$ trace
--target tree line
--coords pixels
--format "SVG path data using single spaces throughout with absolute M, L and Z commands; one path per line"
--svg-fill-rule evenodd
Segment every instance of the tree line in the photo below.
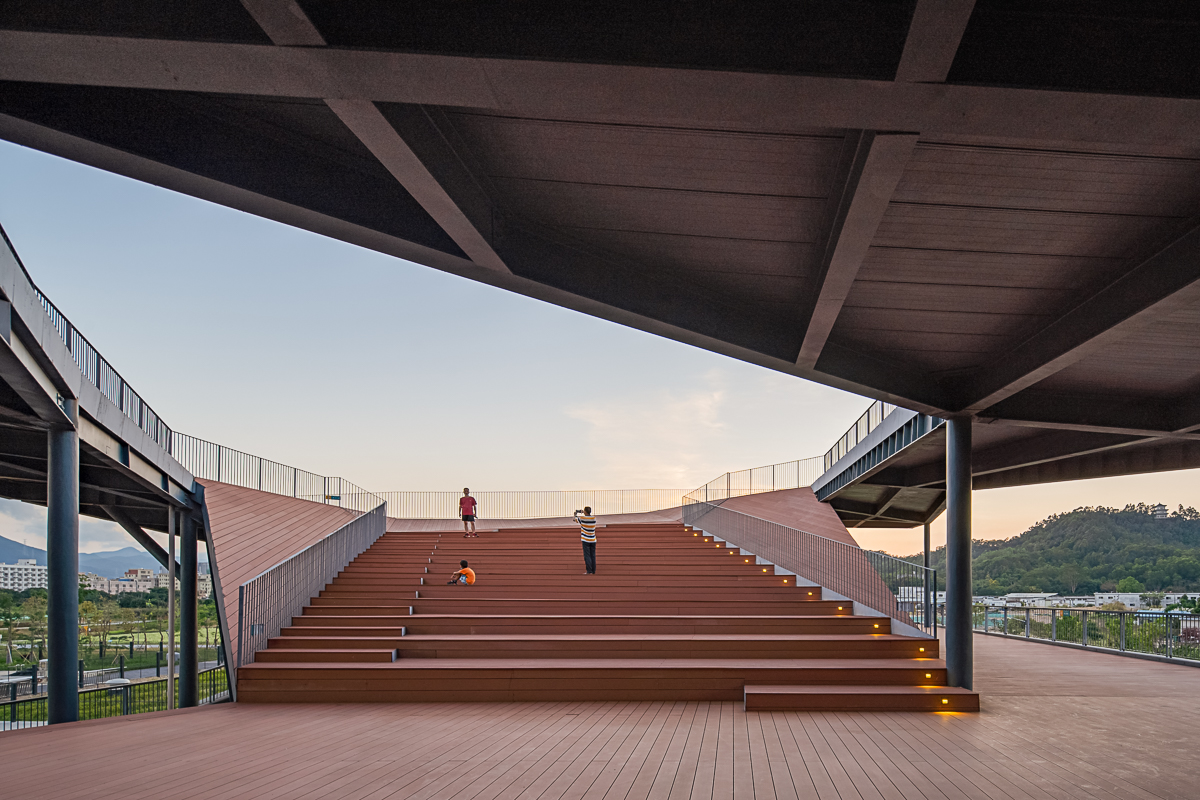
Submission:
M 1045 518 L 1020 535 L 1007 539 L 973 541 L 973 583 L 975 595 L 1001 595 L 1013 592 L 1054 592 L 1065 595 L 1084 595 L 1108 591 L 1151 592 L 1200 591 L 1200 513 L 1194 508 L 1180 506 L 1165 519 L 1156 519 L 1151 505 L 1140 503 L 1121 508 L 1083 507 Z M 945 546 L 932 553 L 931 563 L 938 571 L 939 589 L 945 589 Z M 905 557 L 920 564 L 921 554 Z

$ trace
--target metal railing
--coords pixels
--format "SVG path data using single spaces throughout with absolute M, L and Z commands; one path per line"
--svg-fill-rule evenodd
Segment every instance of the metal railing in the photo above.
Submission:
M 1004 606 L 977 605 L 974 609 L 973 620 L 974 629 L 988 634 L 1018 637 L 1115 652 L 1146 655 L 1166 659 L 1200 662 L 1200 615 L 1149 611 L 1117 611 L 1069 608 L 1019 608 Z
M 339 506 L 361 512 L 369 511 L 383 502 L 382 498 L 342 478 L 319 475 L 178 432 L 173 432 L 172 453 L 176 460 L 196 478 L 212 480 L 261 491 Z
M 687 494 L 686 498 L 693 501 L 708 502 L 719 502 L 730 498 L 766 492 L 807 487 L 824 473 L 820 456 L 726 473 Z
M 825 455 L 726 473 L 687 494 L 687 500 L 703 502 L 718 502 L 734 497 L 810 486 L 871 432 L 883 422 L 897 407 L 891 404 L 875 401 Z
M 386 505 L 381 503 L 308 547 L 242 584 L 238 589 L 238 629 L 232 635 L 237 643 L 236 666 L 250 663 L 258 650 L 264 649 L 271 638 L 279 635 L 281 629 L 302 612 L 303 607 L 355 558 L 372 545 L 386 531 Z
M 929 613 L 935 598 L 936 572 L 921 565 L 765 520 L 702 501 L 685 501 L 683 508 L 684 523 L 732 544 L 807 581 L 901 622 L 935 635 L 936 621 L 934 614 Z M 918 603 L 901 603 L 897 597 L 902 587 L 915 587 L 905 594 L 917 591 L 926 599 Z
M 897 406 L 879 401 L 875 401 L 867 410 L 827 452 L 822 459 L 822 474 L 832 468 L 834 464 L 852 450 L 857 444 L 865 439 Z
M 35 284 L 5 232 L 0 228 L 0 235 L 31 287 L 36 297 L 85 379 L 94 386 L 158 445 L 170 453 L 172 444 L 172 431 L 143 398 L 131 388 L 121 375 L 78 330 L 70 321 Z
M 167 678 L 151 678 L 132 683 L 83 689 L 79 691 L 79 720 L 87 720 L 167 710 Z M 0 731 L 45 725 L 47 718 L 47 696 L 43 694 L 31 698 L 0 702 Z M 228 681 L 225 664 L 199 672 L 200 704 L 210 704 L 229 700 Z
M 569 517 L 576 510 L 590 505 L 594 514 L 603 515 L 650 512 L 679 507 L 683 490 L 675 489 L 656 490 L 504 491 L 471 492 L 477 501 L 477 517 L 491 519 L 519 519 Z M 459 491 L 430 492 L 382 492 L 377 495 L 386 500 L 389 516 L 402 519 L 451 519 L 459 517 Z

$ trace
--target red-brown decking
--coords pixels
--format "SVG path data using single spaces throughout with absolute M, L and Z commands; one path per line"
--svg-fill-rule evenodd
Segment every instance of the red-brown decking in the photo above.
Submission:
M 730 498 L 722 503 L 721 507 L 777 523 L 792 528 L 857 546 L 855 541 L 836 512 L 827 504 L 817 500 L 811 488 L 804 487 Z
M 191 800 L 603 800 L 883 800 L 1179 800 L 1195 797 L 1200 775 L 1194 732 L 1200 712 L 1200 670 L 996 637 L 976 636 L 976 684 L 984 698 L 980 714 L 929 714 L 858 712 L 743 711 L 741 701 L 656 701 L 412 704 L 233 704 L 0 733 L 0 745 L 10 766 L 2 780 L 4 796 L 91 800 L 125 800 L 132 796 L 177 796 Z
M 355 518 L 354 512 L 335 506 L 287 497 L 213 481 L 199 481 L 204 487 L 217 575 L 223 595 L 221 599 L 230 627 L 229 661 L 237 664 L 238 620 L 238 587 L 263 571 L 286 559 Z
M 466 540 L 459 534 L 388 533 L 350 565 L 254 661 L 238 670 L 240 702 L 371 702 L 575 700 L 736 700 L 752 685 L 756 707 L 771 707 L 775 697 L 788 708 L 834 706 L 939 710 L 977 710 L 976 694 L 947 688 L 935 640 L 892 635 L 887 617 L 853 617 L 851 603 L 823 598 L 818 587 L 803 587 L 737 552 L 677 523 L 608 526 L 599 530 L 598 575 L 584 576 L 577 528 L 512 528 Z M 479 574 L 475 586 L 446 586 L 446 580 L 464 557 Z M 836 692 L 793 692 L 793 686 L 842 687 Z

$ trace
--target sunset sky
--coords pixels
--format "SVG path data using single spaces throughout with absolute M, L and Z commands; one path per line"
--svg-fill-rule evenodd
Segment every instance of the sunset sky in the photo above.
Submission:
M 724 472 L 822 454 L 867 407 L 871 400 L 829 388 L 6 143 L 0 143 L 0 220 L 34 280 L 172 428 L 322 474 L 340 475 L 373 490 L 540 489 L 693 488 Z M 1014 536 L 1049 514 L 1083 506 L 1146 502 L 1200 506 L 1200 482 L 1195 471 L 975 493 L 975 536 L 982 539 Z M 44 512 L 38 508 L 0 500 L 0 535 L 44 547 Z M 907 555 L 920 549 L 921 531 L 854 531 L 862 545 Z M 80 549 L 94 552 L 133 544 L 115 525 L 84 520 Z M 945 540 L 940 519 L 933 538 Z

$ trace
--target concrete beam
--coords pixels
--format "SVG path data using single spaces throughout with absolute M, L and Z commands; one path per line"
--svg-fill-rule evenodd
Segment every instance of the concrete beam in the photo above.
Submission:
M 32 32 L 0 30 L 0 80 L 277 97 L 332 98 L 479 108 L 520 116 L 625 124 L 665 125 L 780 132 L 825 128 L 903 131 L 940 134 L 1190 148 L 1200 141 L 1200 100 L 925 83 L 574 63 L 517 59 L 497 59 L 313 47 L 290 47 Z
M 847 139 L 854 151 L 849 173 L 836 196 L 836 207 L 826 239 L 825 253 L 814 281 L 813 299 L 807 315 L 806 328 L 797 359 L 797 366 L 810 369 L 816 366 L 885 213 L 918 139 L 917 134 L 887 134 L 864 131 Z
M 975 4 L 975 0 L 918 0 L 913 14 L 901 59 L 895 77 L 895 81 L 941 83 L 946 80 Z
M 1000 408 L 993 414 L 989 410 L 1021 391 L 1130 335 L 1157 323 L 1173 312 L 1190 308 L 1200 302 L 1200 216 L 1188 223 L 1186 232 L 1164 246 L 1160 246 L 1107 286 L 1086 299 L 1042 329 L 1034 333 L 1011 352 L 994 359 L 995 368 L 970 381 L 962 390 L 962 412 L 1012 418 Z

